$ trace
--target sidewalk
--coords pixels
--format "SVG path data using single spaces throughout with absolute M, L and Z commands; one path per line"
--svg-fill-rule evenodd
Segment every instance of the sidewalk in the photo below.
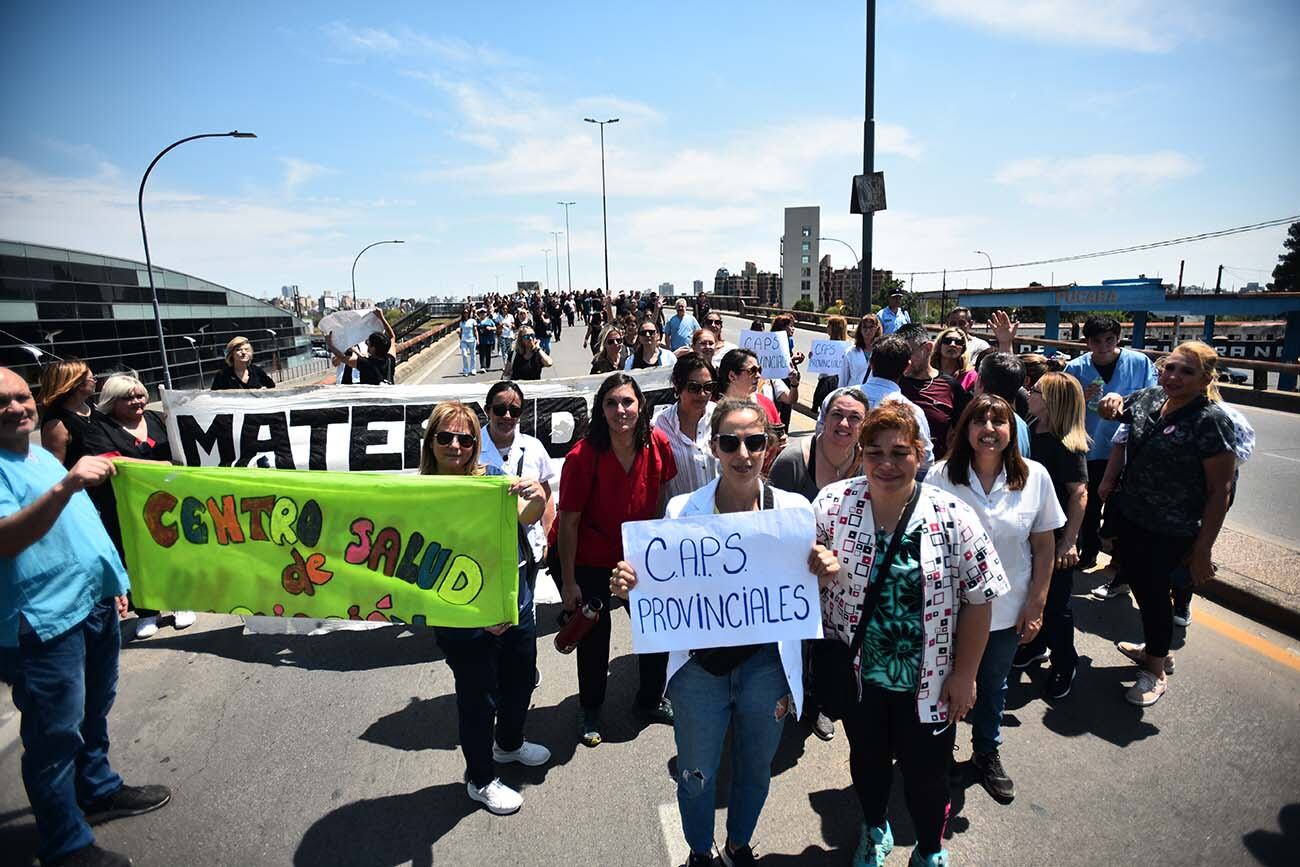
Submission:
M 1220 533 L 1213 552 L 1218 571 L 1214 579 L 1198 592 L 1246 616 L 1293 636 L 1300 637 L 1300 545 L 1284 545 L 1281 540 L 1264 539 L 1225 525 Z

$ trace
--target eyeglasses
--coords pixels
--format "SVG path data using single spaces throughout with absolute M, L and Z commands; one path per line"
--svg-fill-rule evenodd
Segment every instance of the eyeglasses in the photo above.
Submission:
M 498 417 L 505 417 L 508 413 L 511 418 L 519 418 L 524 410 L 521 406 L 502 404 L 497 404 L 490 407 L 493 414 Z
M 522 333 L 519 335 L 519 339 L 524 340 L 529 340 L 534 339 L 535 334 L 531 333 Z
M 643 330 L 639 332 L 640 336 L 645 337 L 657 337 L 658 332 L 654 330 Z
M 720 450 L 725 453 L 735 453 L 743 442 L 747 451 L 751 453 L 765 451 L 768 446 L 768 438 L 766 434 L 753 434 L 742 437 L 732 434 L 720 434 L 715 437 Z
M 460 433 L 455 433 L 448 431 L 438 431 L 435 435 L 435 439 L 438 445 L 446 447 L 451 444 L 454 438 L 461 448 L 467 449 L 472 448 L 476 441 L 476 437 L 472 434 Z
M 827 414 L 830 421 L 835 424 L 845 420 L 849 425 L 855 427 L 862 424 L 865 420 L 865 415 L 854 413 L 843 413 L 835 409 Z
M 721 327 L 723 323 L 721 319 L 706 319 L 706 325 L 710 327 Z
M 711 392 L 715 389 L 716 383 L 712 380 L 704 382 L 692 381 L 685 382 L 685 390 L 692 394 L 698 394 L 704 392 Z
M 939 341 L 943 344 L 954 345 L 964 347 L 966 344 L 964 340 L 956 337 L 946 337 Z
M 616 345 L 622 342 L 622 337 L 610 337 L 605 340 L 605 345 Z
M 761 366 L 756 365 L 747 367 L 740 370 L 738 373 L 755 376 L 761 376 L 762 370 Z

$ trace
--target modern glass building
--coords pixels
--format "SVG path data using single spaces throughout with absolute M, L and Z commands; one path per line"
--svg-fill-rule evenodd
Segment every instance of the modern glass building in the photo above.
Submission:
M 146 266 L 140 262 L 69 250 L 0 240 L 0 365 L 12 368 L 35 385 L 45 355 L 82 358 L 99 377 L 118 370 L 134 370 L 154 394 L 164 379 Z M 174 388 L 206 388 L 224 362 L 224 346 L 235 335 L 247 336 L 255 349 L 254 362 L 278 379 L 292 375 L 291 369 L 310 361 L 309 323 L 264 301 L 193 276 L 153 266 Z

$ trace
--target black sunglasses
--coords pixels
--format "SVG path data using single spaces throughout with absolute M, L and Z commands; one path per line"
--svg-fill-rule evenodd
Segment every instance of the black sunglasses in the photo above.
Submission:
M 728 454 L 736 452 L 743 441 L 748 452 L 753 453 L 766 450 L 768 446 L 768 438 L 766 434 L 756 434 L 748 435 L 742 438 L 733 434 L 720 434 L 715 437 L 720 451 Z
M 641 337 L 657 337 L 658 332 L 654 330 L 643 330 L 639 332 Z
M 476 437 L 472 434 L 456 433 L 448 431 L 438 431 L 435 435 L 435 439 L 438 445 L 447 446 L 451 444 L 454 437 L 462 449 L 467 449 L 472 448 L 476 441 Z
M 719 326 L 719 327 L 723 324 L 721 319 L 708 319 L 705 324 L 711 327 L 714 326 Z
M 513 418 L 519 418 L 522 414 L 523 410 L 522 406 L 499 404 L 491 406 L 491 411 L 498 417 L 503 417 L 508 414 Z
M 697 381 L 687 381 L 685 384 L 685 390 L 693 394 L 698 394 L 704 392 L 712 392 L 715 388 L 716 382 L 711 380 L 702 383 Z
M 965 341 L 959 338 L 953 337 L 946 337 L 941 340 L 941 344 L 947 344 L 961 346 L 966 346 Z

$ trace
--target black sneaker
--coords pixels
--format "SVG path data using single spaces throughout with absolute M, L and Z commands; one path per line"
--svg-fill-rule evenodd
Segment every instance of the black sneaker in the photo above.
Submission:
M 94 825 L 120 818 L 141 815 L 160 808 L 169 802 L 172 792 L 166 787 L 161 785 L 135 786 L 123 785 L 115 794 L 83 807 L 83 813 L 88 824 Z
M 686 863 L 686 867 L 713 867 L 714 863 L 714 858 L 712 854 L 708 853 L 696 853 L 692 852 Z
M 1097 566 L 1098 558 L 1097 553 L 1089 553 L 1085 554 L 1081 554 L 1078 562 L 1074 568 L 1080 571 L 1088 571 L 1093 569 Z
M 54 861 L 48 863 L 48 867 L 128 867 L 133 863 L 129 857 L 99 847 L 93 844 L 76 850 Z
M 722 863 L 728 867 L 751 867 L 757 863 L 751 847 L 747 845 L 731 850 L 727 842 L 719 850 L 719 856 Z
M 1046 661 L 1050 656 L 1050 649 L 1045 647 L 1041 650 L 1035 650 L 1032 645 L 1019 645 L 1013 658 L 1012 669 L 1025 669 L 1032 665 Z
M 998 750 L 988 753 L 974 753 L 972 757 L 972 763 L 979 775 L 980 782 L 993 799 L 1003 805 L 1010 804 L 1014 799 L 1014 784 L 1002 765 Z
M 831 741 L 835 735 L 835 723 L 823 713 L 817 712 L 812 721 L 811 729 L 814 735 L 823 741 Z
M 641 716 L 648 722 L 674 725 L 674 713 L 672 705 L 668 698 L 663 698 L 654 706 L 637 706 Z
M 1050 669 L 1049 674 L 1044 690 L 1045 696 L 1050 699 L 1061 699 L 1067 697 L 1071 690 L 1073 681 L 1077 674 L 1077 665 L 1072 665 L 1067 668 L 1054 666 Z

